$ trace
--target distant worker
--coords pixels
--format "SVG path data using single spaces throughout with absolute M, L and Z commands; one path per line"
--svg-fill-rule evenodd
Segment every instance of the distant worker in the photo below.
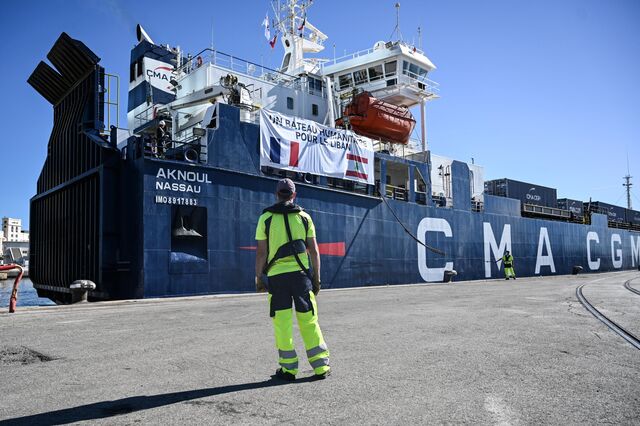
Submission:
M 504 264 L 504 268 L 505 278 L 507 280 L 511 277 L 514 279 L 516 279 L 515 273 L 513 267 L 514 258 L 513 257 L 510 253 L 510 251 L 506 250 L 504 255 L 502 259 Z
M 274 326 L 276 346 L 278 350 L 280 367 L 276 372 L 276 377 L 292 382 L 298 372 L 298 359 L 293 340 L 293 316 L 292 301 L 295 306 L 296 316 L 308 359 L 317 379 L 324 379 L 330 374 L 329 353 L 319 325 L 316 298 L 321 286 L 320 275 L 320 257 L 316 240 L 316 231 L 311 217 L 293 202 L 296 196 L 296 188 L 292 180 L 287 178 L 278 181 L 276 195 L 277 203 L 265 209 L 259 218 L 256 231 L 257 251 L 255 271 L 256 279 L 256 291 L 269 291 L 270 314 Z M 310 269 L 309 256 L 312 268 Z
M 156 139 L 154 149 L 154 155 L 158 158 L 164 158 L 164 149 L 166 142 L 168 138 L 168 133 L 166 128 L 166 124 L 164 120 L 160 120 L 156 132 Z

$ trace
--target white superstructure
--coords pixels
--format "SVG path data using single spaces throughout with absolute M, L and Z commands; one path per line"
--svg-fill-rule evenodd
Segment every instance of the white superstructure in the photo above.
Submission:
M 132 64 L 130 91 L 145 80 L 162 92 L 175 94 L 175 100 L 162 104 L 149 99 L 129 112 L 129 127 L 135 130 L 141 129 L 159 114 L 172 117 L 171 136 L 174 141 L 194 140 L 194 129 L 213 126 L 215 103 L 225 101 L 242 109 L 241 120 L 257 122 L 257 110 L 263 108 L 333 126 L 349 97 L 355 91 L 367 91 L 377 98 L 394 105 L 408 107 L 421 106 L 421 131 L 419 140 L 412 142 L 426 151 L 425 103 L 438 97 L 438 84 L 427 78 L 428 73 L 436 68 L 422 50 L 403 41 L 377 42 L 372 48 L 331 60 L 306 56 L 323 52 L 327 36 L 309 21 L 308 12 L 312 1 L 289 0 L 272 2 L 275 18 L 270 22 L 265 18 L 265 34 L 272 38 L 273 45 L 279 41 L 284 50 L 280 69 L 274 70 L 209 48 L 193 55 L 186 55 L 177 48 L 166 47 L 167 51 L 175 55 L 173 71 L 166 75 L 157 60 L 146 58 L 138 64 Z M 140 26 L 138 32 L 140 41 L 152 42 Z

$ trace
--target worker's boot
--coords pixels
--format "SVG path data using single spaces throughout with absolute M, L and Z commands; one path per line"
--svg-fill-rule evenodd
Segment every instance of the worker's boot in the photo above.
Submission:
M 278 368 L 280 369 L 276 370 L 275 376 L 280 379 L 287 381 L 294 381 L 296 376 L 288 372 L 283 371 L 282 368 Z

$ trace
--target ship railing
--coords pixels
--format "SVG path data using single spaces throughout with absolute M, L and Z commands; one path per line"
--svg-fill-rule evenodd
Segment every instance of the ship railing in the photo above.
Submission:
M 474 212 L 482 212 L 484 209 L 484 204 L 482 201 L 474 199 L 472 199 L 471 202 L 471 211 Z
M 105 73 L 104 94 L 104 101 L 103 99 L 105 114 L 105 126 L 102 134 L 105 135 L 109 134 L 111 126 L 119 127 L 119 99 L 120 87 L 119 76 L 113 74 Z
M 262 65 L 239 58 L 214 49 L 207 48 L 186 60 L 184 64 L 177 69 L 178 82 L 195 70 L 206 64 L 209 64 L 234 72 L 272 83 L 286 86 L 293 83 L 297 78 L 280 71 L 269 68 Z M 198 66 L 199 58 L 202 60 L 202 65 Z
M 201 136 L 193 134 L 178 141 L 174 139 L 165 141 L 161 151 L 154 146 L 158 143 L 154 137 L 149 135 L 144 136 L 139 140 L 142 145 L 144 156 L 150 158 L 183 161 L 191 163 L 207 163 L 207 151 L 206 144 L 201 144 Z
M 523 213 L 531 215 L 540 216 L 554 217 L 555 218 L 569 220 L 571 216 L 571 212 L 570 211 L 552 207 L 543 206 L 525 203 L 522 203 L 521 208 Z
M 415 190 L 415 199 L 417 204 L 421 204 L 426 205 L 427 201 L 427 193 L 424 191 Z
M 435 206 L 438 207 L 447 207 L 451 205 L 450 198 L 447 197 L 443 195 L 432 194 L 432 200 Z
M 363 50 L 344 55 L 340 57 L 328 60 L 322 64 L 322 68 L 323 68 L 353 59 L 370 54 L 376 49 L 372 48 Z
M 323 63 L 322 67 L 328 67 L 336 64 L 367 55 L 375 51 L 377 49 L 374 47 L 370 48 L 351 53 L 335 58 L 329 60 Z M 389 49 L 397 45 L 401 45 L 410 49 L 419 54 L 426 56 L 424 51 L 416 46 L 407 43 L 403 41 L 390 41 L 385 43 L 385 48 Z
M 407 189 L 400 186 L 394 186 L 386 183 L 385 188 L 385 197 L 403 201 L 408 201 L 408 193 Z
M 426 77 L 426 73 L 421 75 L 410 71 L 407 69 L 402 71 L 403 75 L 410 78 L 414 82 L 418 83 L 420 88 L 421 89 L 434 94 L 439 94 L 440 90 L 440 84 Z
M 156 118 L 155 110 L 158 105 L 152 105 L 134 116 L 134 132 L 138 132 L 144 127 Z
M 424 56 L 426 56 L 426 54 L 422 49 L 417 47 L 417 46 L 410 44 L 404 41 L 397 41 L 397 44 L 409 48 L 411 51 L 412 49 L 414 53 L 418 53 Z

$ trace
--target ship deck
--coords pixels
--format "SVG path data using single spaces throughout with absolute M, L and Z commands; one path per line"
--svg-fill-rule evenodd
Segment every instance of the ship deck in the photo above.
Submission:
M 156 424 L 259 424 L 306 423 L 349 424 L 464 423 L 534 424 L 635 423 L 640 415 L 637 392 L 640 381 L 640 352 L 587 311 L 579 301 L 575 290 L 582 285 L 582 294 L 602 313 L 638 337 L 640 333 L 640 297 L 623 285 L 640 290 L 640 272 L 627 272 L 466 282 L 446 284 L 324 290 L 319 297 L 320 322 L 331 351 L 333 375 L 325 381 L 310 381 L 311 370 L 302 358 L 300 380 L 287 384 L 271 380 L 277 362 L 265 296 L 254 294 L 142 300 L 21 309 L 15 314 L 0 313 L 0 362 L 3 374 L 3 396 L 0 400 L 0 424 L 52 424 L 87 421 L 111 424 L 151 423 Z M 304 352 L 297 337 L 298 354 Z

